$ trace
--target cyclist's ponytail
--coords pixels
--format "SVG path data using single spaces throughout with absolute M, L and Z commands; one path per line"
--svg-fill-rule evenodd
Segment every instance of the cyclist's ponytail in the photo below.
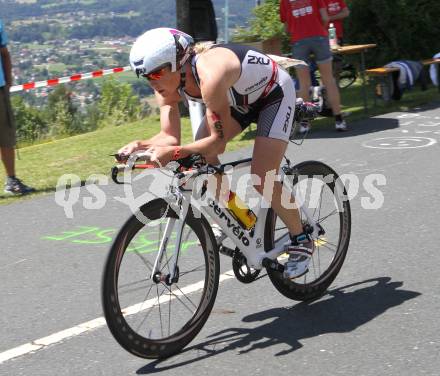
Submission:
M 193 48 L 192 52 L 199 55 L 204 53 L 211 49 L 215 44 L 214 42 L 210 41 L 206 42 L 197 42 Z

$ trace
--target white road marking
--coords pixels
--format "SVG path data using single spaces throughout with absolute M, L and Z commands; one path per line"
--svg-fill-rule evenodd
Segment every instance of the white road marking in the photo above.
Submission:
M 391 137 L 379 138 L 371 140 L 365 141 L 362 144 L 363 147 L 370 148 L 390 150 L 409 149 L 418 148 L 429 147 L 437 143 L 437 140 L 432 138 L 422 137 Z
M 440 123 L 437 123 L 430 121 L 428 125 L 428 123 L 422 123 L 418 124 L 418 126 L 427 127 L 435 127 L 440 126 Z
M 73 327 L 33 341 L 0 353 L 0 364 L 9 360 L 44 349 L 49 346 L 59 343 L 64 340 L 69 339 L 92 330 L 105 326 L 106 322 L 104 317 L 100 317 L 93 320 L 85 322 Z M 147 309 L 153 306 L 158 302 L 157 298 L 153 298 L 148 300 L 123 309 L 125 315 L 131 315 Z M 168 295 L 163 295 L 160 299 L 161 302 L 176 298 L 177 295 L 188 294 L 201 290 L 203 287 L 203 281 L 201 281 L 187 286 L 181 289 L 182 292 L 176 292 L 171 297 Z M 226 280 L 234 278 L 234 272 L 231 270 L 220 275 L 219 282 L 220 283 Z
M 414 123 L 414 121 L 408 121 L 406 122 L 399 122 L 399 126 L 402 127 L 402 126 L 406 126 L 410 125 Z
M 21 259 L 17 261 L 3 266 L 1 267 L 0 268 L 0 269 L 4 269 L 9 267 L 12 266 L 19 264 L 23 262 L 27 261 L 27 259 Z

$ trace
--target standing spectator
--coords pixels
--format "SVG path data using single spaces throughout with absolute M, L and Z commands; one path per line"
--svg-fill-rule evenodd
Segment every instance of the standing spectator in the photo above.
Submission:
M 344 0 L 325 0 L 327 4 L 327 9 L 329 17 L 329 22 L 333 24 L 336 30 L 337 42 L 339 46 L 343 46 L 343 20 L 348 17 L 350 13 L 348 8 Z M 343 67 L 343 60 L 341 55 L 335 54 L 333 62 L 333 73 L 337 83 L 339 88 L 339 76 L 342 71 Z
M 343 46 L 343 20 L 348 17 L 350 13 L 348 8 L 344 0 L 325 0 L 327 6 L 327 10 L 329 17 L 329 23 L 333 23 L 336 30 L 337 42 L 339 46 Z M 335 54 L 333 57 L 333 74 L 339 88 L 339 76 L 342 70 L 342 64 L 343 60 L 341 55 Z M 313 86 L 319 86 L 319 82 L 316 77 L 315 73 L 318 69 L 317 65 L 313 59 L 308 61 L 311 72 L 311 81 Z
M 2 21 L 0 19 L 0 152 L 2 161 L 6 170 L 7 178 L 4 191 L 9 194 L 26 194 L 35 190 L 23 184 L 15 175 L 15 156 L 16 132 L 9 94 L 9 90 L 12 83 L 12 68 L 10 56 L 7 46 L 8 39 L 4 29 Z
M 343 20 L 348 17 L 350 13 L 348 8 L 344 0 L 325 0 L 327 5 L 327 10 L 329 18 L 329 22 L 333 23 L 336 30 L 336 34 L 339 46 L 343 44 Z
M 329 43 L 327 29 L 329 21 L 325 0 L 281 0 L 280 5 L 280 19 L 285 24 L 286 30 L 291 36 L 291 40 L 293 47 L 293 58 L 305 61 L 309 61 L 310 55 L 313 54 L 318 65 L 323 85 L 326 87 L 330 104 L 335 118 L 335 128 L 339 131 L 343 131 L 347 130 L 347 126 L 341 115 L 340 94 L 333 75 L 332 68 L 332 62 L 333 58 Z M 297 68 L 297 72 L 300 84 L 299 96 L 306 101 L 310 99 L 309 91 L 311 84 L 310 71 L 308 67 Z M 309 130 L 310 123 L 302 123 L 299 131 L 303 133 Z

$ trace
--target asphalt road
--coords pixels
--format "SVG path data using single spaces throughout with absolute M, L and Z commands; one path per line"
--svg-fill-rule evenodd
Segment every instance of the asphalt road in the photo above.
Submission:
M 102 320 L 100 285 L 104 260 L 112 238 L 130 213 L 130 208 L 115 197 L 124 197 L 123 188 L 111 184 L 103 186 L 99 200 L 84 187 L 79 190 L 79 201 L 67 211 L 57 203 L 68 198 L 51 195 L 0 207 L 2 222 L 0 233 L 0 375 L 125 375 L 159 373 L 166 375 L 218 375 L 241 374 L 264 375 L 284 374 L 309 375 L 439 375 L 440 329 L 439 229 L 440 207 L 439 202 L 440 108 L 438 104 L 409 112 L 393 113 L 352 124 L 353 131 L 341 134 L 332 131 L 312 133 L 301 147 L 289 146 L 289 155 L 296 161 L 316 159 L 326 162 L 340 174 L 351 174 L 350 186 L 352 190 L 352 234 L 348 256 L 341 272 L 324 297 L 310 304 L 291 301 L 279 294 L 266 277 L 246 286 L 231 278 L 221 283 L 213 313 L 202 331 L 181 354 L 161 362 L 137 358 L 125 352 L 115 341 Z M 250 149 L 224 156 L 223 161 L 250 154 Z M 230 259 L 222 256 L 222 271 L 231 269 Z M 135 190 L 135 198 L 143 192 L 144 182 L 140 181 Z M 372 196 L 371 181 L 380 192 L 379 196 Z M 371 180 L 372 174 L 381 174 L 380 180 Z

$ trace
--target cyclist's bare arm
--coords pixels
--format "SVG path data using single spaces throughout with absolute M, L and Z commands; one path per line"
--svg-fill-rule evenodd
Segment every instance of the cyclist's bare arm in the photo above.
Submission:
M 341 20 L 347 18 L 350 14 L 349 8 L 345 7 L 340 12 L 336 14 L 331 16 L 329 14 L 329 21 Z
M 128 155 L 138 150 L 144 150 L 154 145 L 159 146 L 175 146 L 180 144 L 180 115 L 178 105 L 180 98 L 179 94 L 166 98 L 162 97 L 159 93 L 155 91 L 155 97 L 160 109 L 160 121 L 161 127 L 160 132 L 149 139 L 143 140 L 135 140 L 121 148 L 117 153 Z
M 153 144 L 163 146 L 173 146 L 180 145 L 181 133 L 181 129 L 180 114 L 178 105 L 181 99 L 180 95 L 178 93 L 166 98 L 162 97 L 160 93 L 155 92 L 155 96 L 160 109 L 160 119 L 161 129 L 159 133 L 150 139 L 150 144 Z
M 320 8 L 319 10 L 322 22 L 322 23 L 326 29 L 328 26 L 329 20 L 329 16 L 326 8 Z

